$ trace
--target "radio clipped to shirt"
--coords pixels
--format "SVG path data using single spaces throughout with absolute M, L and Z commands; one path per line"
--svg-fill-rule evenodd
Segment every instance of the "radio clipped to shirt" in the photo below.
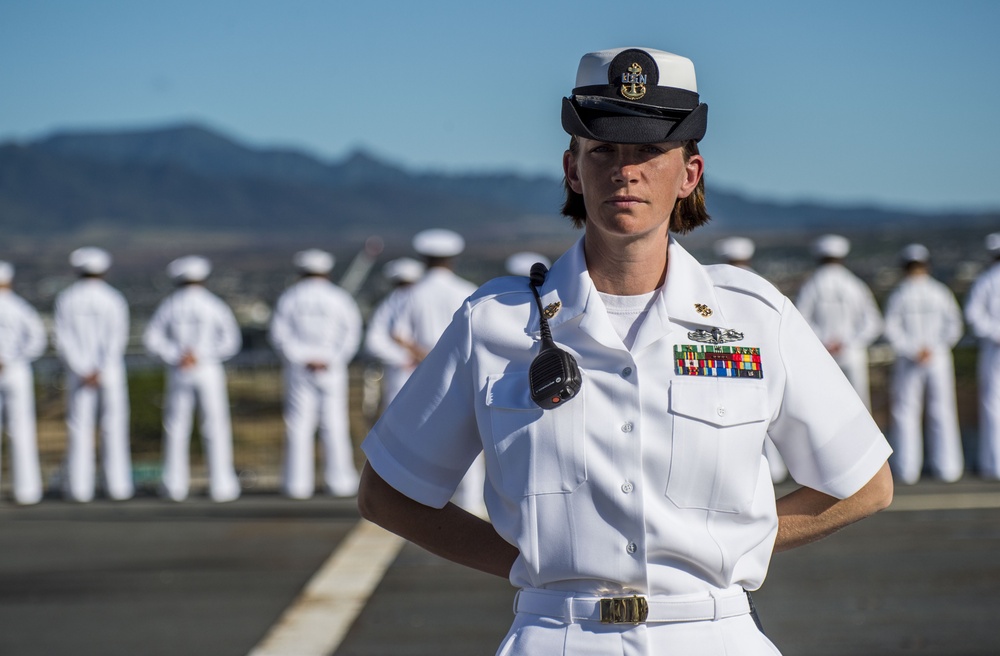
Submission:
M 552 409 L 576 396 L 582 386 L 582 381 L 577 363 L 571 354 L 557 346 L 553 341 L 547 319 L 542 307 L 538 287 L 543 284 L 548 270 L 543 263 L 534 263 L 530 273 L 530 284 L 540 315 L 541 349 L 529 367 L 529 382 L 531 399 L 542 409 Z

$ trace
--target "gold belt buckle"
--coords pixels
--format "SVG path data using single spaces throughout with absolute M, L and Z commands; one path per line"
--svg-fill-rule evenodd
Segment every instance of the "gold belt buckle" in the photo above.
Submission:
M 600 619 L 601 623 L 619 624 L 624 623 L 637 624 L 645 622 L 648 616 L 648 604 L 646 598 L 636 595 L 629 597 L 603 598 L 600 601 Z

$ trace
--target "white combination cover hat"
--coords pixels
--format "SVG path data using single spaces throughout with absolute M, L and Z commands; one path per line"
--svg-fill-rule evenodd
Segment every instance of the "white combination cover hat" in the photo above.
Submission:
M 111 257 L 109 253 L 103 249 L 95 247 L 81 247 L 72 251 L 69 257 L 70 265 L 75 269 L 85 274 L 100 275 L 104 273 L 110 268 L 111 262 Z
M 505 269 L 510 275 L 529 276 L 532 266 L 536 263 L 541 263 L 548 269 L 551 265 L 551 261 L 545 256 L 535 252 L 524 251 L 512 254 L 505 260 Z
M 167 272 L 170 278 L 179 282 L 202 282 L 207 278 L 211 271 L 211 264 L 209 260 L 201 256 L 193 255 L 178 258 L 169 263 L 167 267 Z
M 8 285 L 12 282 L 14 275 L 15 268 L 11 263 L 4 261 L 0 261 L 0 285 Z
M 293 256 L 293 264 L 298 270 L 308 274 L 319 275 L 324 275 L 330 272 L 333 268 L 336 259 L 328 252 L 318 249 L 313 248 L 304 250 L 297 253 Z
M 387 279 L 396 282 L 411 283 L 415 282 L 421 278 L 424 272 L 424 265 L 420 262 L 412 258 L 406 257 L 402 257 L 390 261 L 385 264 L 383 268 L 383 273 Z
M 751 239 L 744 237 L 730 237 L 719 240 L 715 244 L 715 250 L 718 256 L 730 261 L 746 261 L 751 259 L 755 252 L 755 244 Z
M 445 229 L 430 229 L 419 232 L 414 236 L 412 244 L 415 251 L 422 255 L 432 257 L 453 257 L 463 252 L 465 245 L 464 239 L 456 232 Z
M 910 263 L 914 262 L 923 263 L 927 263 L 930 258 L 929 250 L 922 244 L 913 243 L 908 245 L 901 250 L 900 255 L 900 260 L 904 263 Z
M 995 255 L 1000 254 L 1000 232 L 988 234 L 985 240 L 985 245 L 988 252 Z
M 828 234 L 818 237 L 813 245 L 813 253 L 818 257 L 842 259 L 847 256 L 850 250 L 850 243 L 848 239 L 842 236 L 833 234 Z

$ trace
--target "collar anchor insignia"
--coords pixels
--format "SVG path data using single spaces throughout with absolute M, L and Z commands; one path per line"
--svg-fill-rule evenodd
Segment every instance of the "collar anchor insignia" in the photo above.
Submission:
M 700 303 L 695 303 L 694 306 L 696 311 L 702 316 L 706 318 L 712 316 L 713 312 L 711 308 L 704 304 Z
M 561 301 L 557 301 L 550 304 L 544 308 L 543 313 L 546 320 L 551 319 L 558 313 L 561 308 Z
M 712 328 L 710 331 L 701 329 L 694 331 L 688 332 L 688 338 L 696 342 L 714 344 L 721 344 L 743 340 L 744 333 L 731 329 Z

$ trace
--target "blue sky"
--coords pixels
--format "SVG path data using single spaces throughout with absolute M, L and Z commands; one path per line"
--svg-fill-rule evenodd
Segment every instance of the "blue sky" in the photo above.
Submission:
M 359 147 L 412 170 L 507 171 L 558 176 L 566 137 L 559 124 L 560 98 L 571 90 L 580 55 L 591 50 L 623 46 L 652 46 L 693 58 L 703 100 L 710 105 L 709 131 L 702 145 L 709 181 L 758 198 L 874 203 L 920 209 L 1000 208 L 1000 38 L 1000 2 L 888 0 L 717 2 L 703 0 L 642 2 L 507 0 L 503 2 L 352 0 L 348 2 L 233 0 L 0 0 L 0 142 L 33 140 L 57 130 L 139 128 L 197 120 L 253 147 L 293 147 L 333 162 Z

